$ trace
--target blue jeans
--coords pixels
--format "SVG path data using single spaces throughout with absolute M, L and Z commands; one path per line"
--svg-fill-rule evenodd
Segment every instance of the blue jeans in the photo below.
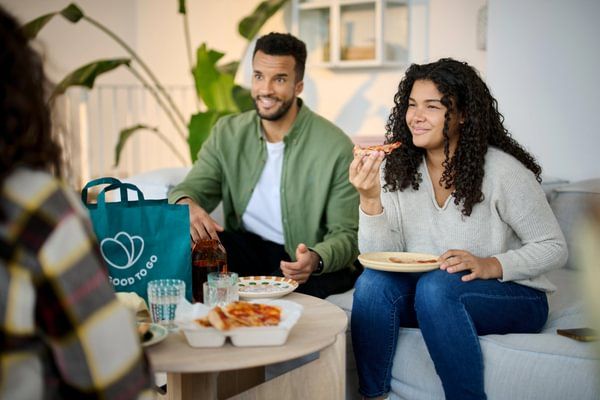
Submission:
M 441 379 L 446 399 L 486 399 L 483 378 L 483 361 L 478 335 L 517 333 L 537 333 L 543 328 L 548 315 L 548 305 L 545 293 L 522 285 L 510 282 L 500 282 L 496 279 L 462 282 L 460 278 L 466 273 L 451 274 L 440 269 L 424 273 L 394 273 L 366 269 L 356 282 L 351 319 L 352 339 L 359 377 L 360 394 L 369 397 L 381 396 L 389 392 L 392 364 L 400 327 L 419 327 L 421 331 L 437 373 Z

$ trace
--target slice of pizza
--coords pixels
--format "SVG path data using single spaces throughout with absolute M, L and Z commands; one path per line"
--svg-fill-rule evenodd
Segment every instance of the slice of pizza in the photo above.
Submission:
M 208 316 L 206 316 L 195 320 L 196 323 L 203 327 L 212 327 L 212 326 L 208 318 Z
M 228 304 L 223 310 L 226 315 L 244 325 L 256 327 L 257 326 L 271 326 L 278 325 L 281 320 L 281 308 L 279 307 L 265 304 L 244 302 L 239 301 Z
M 383 151 L 386 155 L 390 153 L 401 146 L 401 142 L 394 142 L 394 143 L 379 145 L 374 145 L 363 148 L 357 145 L 354 146 L 354 155 L 361 155 L 365 156 L 377 151 Z
M 239 322 L 238 320 L 231 318 L 224 313 L 222 307 L 217 306 L 210 310 L 207 316 L 208 320 L 213 327 L 220 330 L 225 331 L 246 325 Z

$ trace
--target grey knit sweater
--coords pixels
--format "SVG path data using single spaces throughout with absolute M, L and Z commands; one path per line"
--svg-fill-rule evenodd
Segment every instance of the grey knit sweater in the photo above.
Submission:
M 360 210 L 359 229 L 359 248 L 362 253 L 376 251 L 398 251 L 421 252 L 439 255 L 450 249 L 466 250 L 479 257 L 493 256 L 500 261 L 503 271 L 502 281 L 512 281 L 547 292 L 552 292 L 557 288 L 543 275 L 548 271 L 559 268 L 565 264 L 567 257 L 566 242 L 542 189 L 532 173 L 515 158 L 495 148 L 489 148 L 485 158 L 485 173 L 482 185 L 484 201 L 475 205 L 469 217 L 462 216 L 460 207 L 454 204 L 454 199 L 451 195 L 441 208 L 435 200 L 432 184 L 425 161 L 418 168 L 423 178 L 418 191 L 408 188 L 403 191 L 389 192 L 382 190 L 381 198 L 384 210 L 380 215 L 369 216 Z

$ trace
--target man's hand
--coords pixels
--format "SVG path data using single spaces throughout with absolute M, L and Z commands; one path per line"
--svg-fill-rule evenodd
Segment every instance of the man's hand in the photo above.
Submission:
M 491 279 L 502 278 L 503 273 L 501 264 L 495 257 L 479 258 L 467 251 L 461 250 L 449 250 L 440 256 L 439 260 L 441 261 L 440 269 L 445 270 L 450 273 L 455 273 L 461 271 L 471 271 L 471 273 L 461 277 L 462 281 L 466 282 L 476 279 Z
M 185 197 L 178 200 L 175 204 L 186 204 L 189 206 L 190 222 L 190 233 L 192 240 L 192 244 L 202 239 L 218 239 L 217 232 L 221 232 L 225 229 L 220 225 L 202 208 L 189 198 Z
M 280 266 L 281 270 L 286 278 L 293 279 L 297 281 L 301 284 L 306 282 L 309 278 L 313 271 L 317 269 L 319 261 L 319 256 L 314 252 L 310 251 L 305 244 L 302 243 L 297 246 L 296 253 L 296 262 L 291 262 L 281 261 Z

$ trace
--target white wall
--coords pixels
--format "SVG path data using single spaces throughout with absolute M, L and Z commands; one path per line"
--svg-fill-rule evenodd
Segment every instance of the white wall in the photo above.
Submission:
M 546 174 L 572 180 L 595 176 L 599 173 L 594 153 L 600 146 L 600 136 L 594 130 L 599 124 L 600 115 L 594 108 L 600 104 L 596 91 L 599 83 L 593 69 L 600 64 L 598 46 L 594 43 L 600 35 L 600 25 L 595 22 L 600 13 L 600 2 L 596 0 L 489 0 L 487 53 L 476 48 L 476 32 L 477 13 L 486 0 L 430 0 L 427 56 L 431 61 L 445 56 L 466 60 L 481 72 L 497 97 L 508 127 L 517 139 L 528 147 L 539 159 Z M 84 10 L 113 29 L 138 51 L 165 85 L 192 85 L 185 51 L 182 26 L 176 0 L 77 0 Z M 338 124 L 350 135 L 382 135 L 397 85 L 403 74 L 403 69 L 330 69 L 308 66 L 303 97 L 311 108 Z M 86 24 L 73 25 L 58 17 L 41 34 L 49 75 L 56 81 L 73 68 L 101 56 L 124 56 L 124 52 L 108 38 Z M 258 0 L 188 0 L 192 44 L 195 48 L 202 42 L 226 53 L 225 60 L 239 59 L 245 47 L 245 40 L 237 34 L 237 22 L 258 4 Z M 1 4 L 24 21 L 67 5 L 70 0 L 0 0 Z M 291 30 L 289 6 L 273 18 L 262 32 Z M 130 83 L 134 80 L 126 70 L 105 75 L 99 83 Z M 247 57 L 239 76 L 239 82 L 249 85 L 250 65 Z
M 489 0 L 489 20 L 487 74 L 489 83 L 506 118 L 506 125 L 517 140 L 524 144 L 539 160 L 546 174 L 571 180 L 596 177 L 600 176 L 600 165 L 598 157 L 600 148 L 600 80 L 598 70 L 600 63 L 600 47 L 597 42 L 600 37 L 600 2 L 596 0 Z
M 110 0 L 104 1 L 78 0 L 85 12 L 107 25 L 133 46 L 165 85 L 191 85 L 189 66 L 185 51 L 181 18 L 177 12 L 177 2 L 173 0 Z M 311 108 L 337 123 L 350 135 L 381 135 L 389 112 L 397 85 L 402 76 L 403 69 L 365 69 L 337 70 L 309 67 L 306 76 L 304 99 Z M 433 58 L 451 56 L 468 60 L 481 70 L 485 70 L 485 61 L 475 47 L 475 31 L 476 11 L 485 0 L 453 0 L 450 7 L 447 0 L 430 0 L 429 48 L 426 52 Z M 125 53 L 109 39 L 85 23 L 73 25 L 58 17 L 39 35 L 46 48 L 50 77 L 57 81 L 67 72 L 86 62 L 101 56 L 121 56 Z M 237 22 L 255 8 L 259 0 L 224 0 L 220 1 L 190 0 L 188 6 L 192 45 L 196 48 L 201 42 L 207 42 L 209 46 L 226 53 L 225 60 L 239 59 L 245 47 L 245 40 L 237 34 Z M 70 0 L 0 0 L 2 4 L 26 21 L 47 12 L 60 9 L 68 4 Z M 289 6 L 277 15 L 263 29 L 263 34 L 273 30 L 289 31 L 291 27 Z M 99 83 L 133 82 L 126 70 L 108 74 L 101 79 Z M 249 85 L 250 65 L 246 61 L 239 80 Z
M 433 61 L 445 57 L 457 58 L 467 62 L 478 70 L 484 76 L 486 72 L 486 52 L 477 48 L 477 24 L 478 12 L 485 4 L 487 0 L 431 0 L 430 5 L 430 30 L 429 59 Z
M 40 33 L 36 42 L 37 47 L 44 57 L 46 73 L 51 80 L 57 83 L 68 73 L 82 65 L 100 58 L 118 58 L 127 56 L 125 51 L 103 33 L 84 21 L 80 21 L 76 24 L 71 23 L 58 14 Z M 120 36 L 133 48 L 137 47 L 136 35 L 137 29 L 136 0 L 77 0 L 76 2 L 86 14 L 101 22 Z M 70 4 L 73 0 L 0 0 L 0 4 L 23 23 L 50 12 L 59 11 Z M 100 78 L 98 83 L 132 83 L 134 79 L 129 72 L 124 69 L 119 69 Z
M 332 69 L 308 66 L 305 81 L 305 90 L 302 96 L 310 107 L 337 124 L 349 135 L 382 136 L 389 113 L 393 105 L 393 98 L 404 72 L 404 68 L 364 69 Z M 430 0 L 428 31 L 424 33 L 430 44 L 425 50 L 425 59 L 415 59 L 414 62 L 425 62 L 443 57 L 452 57 L 468 61 L 485 75 L 485 52 L 476 49 L 476 21 L 478 9 L 484 4 L 486 0 Z
M 157 75 L 164 84 L 189 85 L 193 84 L 186 52 L 182 17 L 177 12 L 177 1 L 171 0 L 138 0 L 136 8 L 139 25 L 137 36 L 138 49 L 155 71 Z M 237 24 L 242 17 L 252 12 L 259 2 L 244 0 L 227 0 L 221 1 L 189 0 L 187 7 L 192 49 L 194 61 L 196 48 L 205 41 L 210 48 L 225 53 L 224 62 L 241 59 L 246 41 L 237 32 Z M 281 17 L 280 13 L 273 20 L 280 21 Z

